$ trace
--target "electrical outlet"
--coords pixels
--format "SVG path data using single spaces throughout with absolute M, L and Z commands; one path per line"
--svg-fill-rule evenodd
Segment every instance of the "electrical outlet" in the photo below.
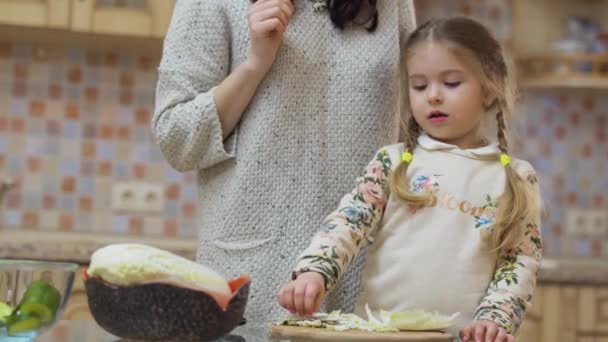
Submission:
M 124 211 L 129 212 L 136 211 L 137 205 L 136 190 L 132 183 L 121 182 L 113 183 L 111 201 L 111 206 L 112 210 L 117 211 Z
M 140 212 L 157 213 L 162 213 L 164 206 L 164 193 L 163 188 L 161 185 L 149 183 L 139 183 L 137 186 L 137 193 L 136 210 Z
M 608 211 L 605 209 L 590 209 L 572 208 L 566 210 L 566 223 L 567 227 L 566 231 L 568 235 L 581 238 L 608 238 Z
M 590 234 L 594 237 L 601 238 L 608 238 L 608 210 L 604 209 L 596 209 L 594 210 L 590 210 L 589 219 L 589 225 L 588 229 Z
M 139 182 L 118 182 L 113 185 L 112 192 L 112 199 L 111 204 L 112 210 L 124 212 L 153 213 L 162 213 L 164 206 L 164 193 L 162 185 L 137 181 Z

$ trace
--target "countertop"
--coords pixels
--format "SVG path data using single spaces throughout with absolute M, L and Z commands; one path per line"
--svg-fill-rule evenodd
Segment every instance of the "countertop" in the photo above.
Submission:
M 70 261 L 84 265 L 88 264 L 92 253 L 97 249 L 108 244 L 123 242 L 136 242 L 146 244 L 167 250 L 190 259 L 195 259 L 197 239 L 189 238 L 144 237 L 134 236 L 87 234 L 17 230 L 0 230 L 0 258 L 20 258 L 63 261 Z M 548 284 L 608 285 L 608 259 L 576 258 L 545 258 L 542 263 L 539 278 L 539 283 Z
M 543 284 L 578 285 L 608 285 L 608 259 L 594 258 L 580 258 L 576 259 L 572 258 L 559 258 L 553 259 L 549 258 L 545 258 L 541 264 L 541 268 L 539 276 L 539 281 Z
M 93 321 L 86 321 L 64 320 L 59 322 L 48 331 L 44 333 L 35 340 L 37 342 L 129 342 L 133 340 L 122 339 L 107 332 Z M 217 340 L 217 342 L 239 342 L 243 341 L 252 342 L 265 342 L 269 341 L 269 330 L 263 326 L 247 326 L 245 325 L 234 329 L 230 334 Z
M 44 333 L 36 339 L 36 342 L 127 342 L 130 340 L 121 339 L 106 332 L 93 321 L 72 321 L 64 320 L 59 322 L 48 331 Z M 295 334 L 286 336 L 285 332 L 281 333 L 271 332 L 270 326 L 264 325 L 247 325 L 237 327 L 229 334 L 217 340 L 217 342 L 265 342 L 269 341 L 274 342 L 296 342 L 309 341 L 311 337 L 305 337 L 310 335 Z M 385 336 L 378 336 L 378 333 L 366 335 L 366 333 L 355 331 L 348 332 L 336 332 L 337 335 L 351 336 L 346 339 L 334 336 L 330 333 L 326 332 L 327 336 L 319 336 L 314 338 L 315 341 L 380 341 L 385 339 Z M 416 341 L 444 341 L 452 337 L 446 333 L 432 332 L 400 332 L 399 340 Z M 290 327 L 297 329 L 299 327 Z
M 189 238 L 146 237 L 114 234 L 93 234 L 13 230 L 0 230 L 0 258 L 22 259 L 32 259 L 75 262 L 81 264 L 88 264 L 92 253 L 99 248 L 114 243 L 136 242 L 149 245 L 166 250 L 192 260 L 195 258 L 197 239 Z

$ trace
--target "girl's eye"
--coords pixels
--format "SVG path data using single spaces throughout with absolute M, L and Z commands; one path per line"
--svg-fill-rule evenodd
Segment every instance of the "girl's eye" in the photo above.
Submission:
M 444 84 L 448 87 L 453 88 L 458 86 L 462 83 L 459 81 L 455 82 L 444 82 Z
M 415 85 L 411 87 L 413 88 L 413 89 L 417 91 L 423 91 L 426 87 L 426 85 Z

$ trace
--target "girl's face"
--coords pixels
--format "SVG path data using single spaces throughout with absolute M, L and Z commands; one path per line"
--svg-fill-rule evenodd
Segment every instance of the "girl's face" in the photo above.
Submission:
M 484 97 L 484 91 L 480 82 L 472 70 L 447 48 L 442 43 L 428 42 L 422 42 L 413 47 L 407 62 L 410 106 L 416 121 L 426 133 L 435 139 L 464 148 L 478 147 L 482 140 L 481 129 L 481 123 L 484 112 L 484 102 L 488 102 Z

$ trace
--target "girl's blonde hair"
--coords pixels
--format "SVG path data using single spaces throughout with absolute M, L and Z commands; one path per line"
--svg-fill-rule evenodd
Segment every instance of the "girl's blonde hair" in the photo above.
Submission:
M 486 94 L 494 96 L 495 100 L 486 110 L 496 110 L 497 133 L 498 147 L 502 153 L 508 154 L 508 138 L 507 119 L 512 115 L 515 99 L 515 83 L 499 43 L 483 25 L 471 19 L 462 17 L 440 19 L 432 20 L 420 26 L 409 37 L 405 45 L 406 57 L 416 45 L 422 42 L 431 41 L 446 44 L 454 54 L 466 61 L 477 74 Z M 537 202 L 530 181 L 522 179 L 510 163 L 505 166 L 507 181 L 505 191 L 497 201 L 498 207 L 492 231 L 492 241 L 496 249 L 504 247 L 513 247 L 525 233 L 525 226 L 521 221 L 537 209 Z M 409 188 L 406 174 L 409 163 L 402 160 L 391 175 L 390 188 L 392 194 L 409 205 L 423 206 L 430 200 L 431 194 L 427 192 L 414 192 Z M 417 144 L 417 140 L 422 130 L 411 113 L 407 124 L 402 122 L 403 132 L 407 132 L 403 137 L 406 150 L 413 154 Z M 403 91 L 408 92 L 407 86 Z

